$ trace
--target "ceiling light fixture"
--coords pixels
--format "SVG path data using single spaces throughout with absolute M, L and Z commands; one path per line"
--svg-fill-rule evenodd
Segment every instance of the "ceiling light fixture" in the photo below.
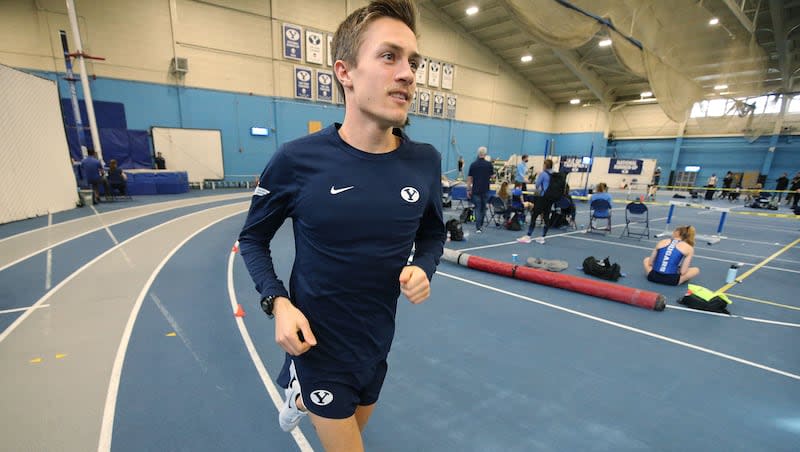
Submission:
M 576 98 L 570 100 L 570 104 L 575 105 L 579 104 L 581 102 L 580 99 Z
M 479 8 L 476 6 L 471 6 L 466 9 L 466 14 L 470 16 L 475 14 L 479 12 Z
M 641 98 L 648 98 L 653 96 L 653 93 L 650 91 L 644 91 L 646 92 L 642 92 L 640 95 Z
M 599 41 L 598 45 L 601 47 L 606 47 L 612 45 L 612 43 L 611 39 L 604 39 L 600 41 Z
M 719 84 L 721 85 L 717 85 L 712 89 L 719 91 L 725 90 L 729 87 L 728 86 L 727 84 Z
M 709 20 L 709 25 L 713 26 L 719 24 L 719 19 L 715 17 Z
M 523 55 L 520 59 L 523 63 L 527 63 L 532 61 L 533 60 L 533 56 L 529 54 L 525 54 L 527 55 Z

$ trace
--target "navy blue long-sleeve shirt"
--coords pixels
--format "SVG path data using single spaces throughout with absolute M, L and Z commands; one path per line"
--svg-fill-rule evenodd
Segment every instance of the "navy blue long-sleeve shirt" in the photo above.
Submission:
M 341 140 L 336 125 L 283 145 L 267 165 L 254 194 L 248 216 L 239 238 L 241 254 L 260 294 L 288 296 L 308 319 L 319 344 L 299 357 L 329 368 L 356 369 L 373 364 L 387 356 L 393 338 L 396 307 L 400 290 L 398 278 L 414 248 L 413 265 L 421 267 L 430 279 L 435 272 L 446 238 L 441 206 L 441 156 L 431 145 L 413 142 L 397 128 L 394 133 L 402 138 L 402 144 L 391 153 L 375 154 L 360 151 Z M 287 217 L 293 220 L 295 255 L 288 292 L 276 275 L 270 253 L 270 241 Z

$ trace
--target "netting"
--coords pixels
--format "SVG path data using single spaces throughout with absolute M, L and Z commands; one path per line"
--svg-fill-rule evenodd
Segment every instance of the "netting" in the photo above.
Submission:
M 599 34 L 610 36 L 615 55 L 622 67 L 648 81 L 664 113 L 675 122 L 687 121 L 693 104 L 709 96 L 720 96 L 743 100 L 746 96 L 761 94 L 767 66 L 767 56 L 752 35 L 739 26 L 708 26 L 713 14 L 695 0 L 557 0 L 500 0 L 526 28 L 526 32 L 544 44 L 562 49 L 574 49 L 580 47 Z M 727 92 L 713 89 L 722 85 L 728 85 Z

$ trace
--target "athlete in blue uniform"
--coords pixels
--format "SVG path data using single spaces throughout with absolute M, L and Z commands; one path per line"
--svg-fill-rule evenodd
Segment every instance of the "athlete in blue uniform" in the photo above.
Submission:
M 693 226 L 681 226 L 674 230 L 671 239 L 662 239 L 656 246 L 650 256 L 644 259 L 643 265 L 649 281 L 669 285 L 679 285 L 697 276 L 700 270 L 696 267 L 690 267 L 692 258 L 694 254 L 695 230 Z
M 409 0 L 378 0 L 353 12 L 339 27 L 333 41 L 337 85 L 345 97 L 345 120 L 317 133 L 283 145 L 264 169 L 239 241 L 241 253 L 262 298 L 262 308 L 275 317 L 276 341 L 288 353 L 278 382 L 285 387 L 286 400 L 278 419 L 282 428 L 290 432 L 307 412 L 326 451 L 363 451 L 361 433 L 375 406 L 387 369 L 386 361 L 394 334 L 397 299 L 401 292 L 415 305 L 429 297 L 430 284 L 446 240 L 441 201 L 441 156 L 431 145 L 414 142 L 401 131 L 415 88 L 415 72 L 420 59 L 415 32 L 416 8 Z M 286 218 L 292 218 L 295 246 L 295 257 L 288 292 L 276 275 L 270 255 L 270 241 Z

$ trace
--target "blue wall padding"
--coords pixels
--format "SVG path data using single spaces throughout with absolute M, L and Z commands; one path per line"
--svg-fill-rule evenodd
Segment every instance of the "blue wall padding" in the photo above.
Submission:
M 139 173 L 128 173 L 127 186 L 128 192 L 132 195 L 171 194 L 184 193 L 189 191 L 188 173 L 184 171 L 157 171 L 159 172 Z
M 98 128 L 114 128 L 123 129 L 127 128 L 127 124 L 125 112 L 125 105 L 120 102 L 110 102 L 93 100 L 95 118 Z M 62 113 L 64 118 L 65 125 L 75 127 L 75 122 L 71 100 L 68 98 L 61 98 Z M 85 104 L 83 100 L 79 100 L 79 108 L 81 113 L 82 123 L 84 127 L 89 127 L 89 122 Z

